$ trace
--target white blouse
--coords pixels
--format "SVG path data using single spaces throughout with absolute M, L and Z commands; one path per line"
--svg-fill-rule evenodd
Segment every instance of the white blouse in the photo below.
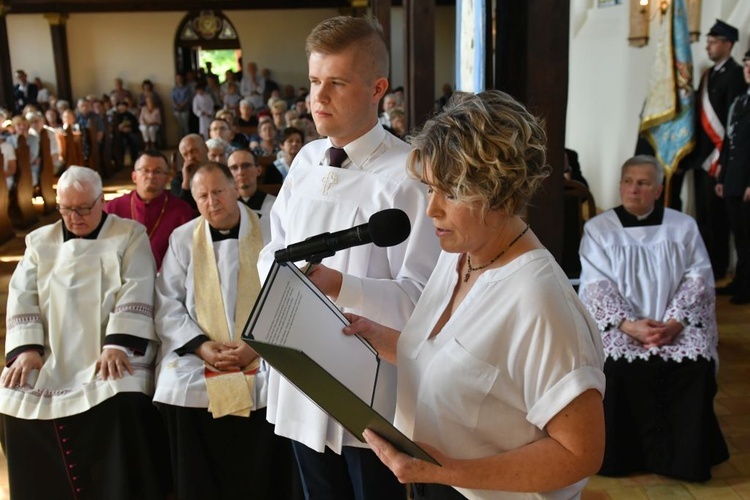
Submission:
M 591 388 L 604 394 L 603 355 L 598 330 L 552 256 L 545 250 L 532 250 L 502 267 L 485 271 L 438 334 L 430 339 L 430 332 L 448 305 L 458 279 L 459 254 L 443 253 L 414 313 L 401 335 L 398 344 L 398 394 L 396 426 L 413 439 L 431 444 L 450 457 L 461 459 L 482 458 L 522 447 L 547 436 L 544 428 L 550 420 L 579 395 Z M 523 498 L 572 498 L 577 496 L 585 484 L 585 480 L 561 490 L 539 494 L 527 494 L 457 488 L 464 496 L 474 499 Z

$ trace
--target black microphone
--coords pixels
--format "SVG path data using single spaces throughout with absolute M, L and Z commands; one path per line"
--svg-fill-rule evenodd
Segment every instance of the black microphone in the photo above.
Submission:
M 290 245 L 275 252 L 275 261 L 281 262 L 306 260 L 312 262 L 318 262 L 322 259 L 334 255 L 336 251 L 373 242 L 378 247 L 387 247 L 396 245 L 404 241 L 409 235 L 411 227 L 408 216 L 401 209 L 387 209 L 376 213 L 371 216 L 368 223 L 333 233 L 324 233 L 311 237 L 304 241 Z

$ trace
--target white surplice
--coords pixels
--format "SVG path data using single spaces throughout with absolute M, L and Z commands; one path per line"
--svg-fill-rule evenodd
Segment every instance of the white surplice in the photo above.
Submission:
M 333 144 L 326 138 L 307 144 L 295 158 L 270 215 L 272 242 L 262 250 L 259 260 L 259 274 L 264 280 L 272 264 L 275 251 L 314 235 L 346 229 L 368 222 L 371 215 L 383 209 L 399 208 L 407 214 L 411 222 L 411 234 L 405 243 L 383 249 L 370 244 L 340 251 L 321 263 L 343 273 L 343 282 L 336 305 L 345 311 L 350 311 L 399 330 L 404 326 L 416 304 L 437 260 L 439 247 L 431 220 L 425 216 L 426 196 L 423 184 L 408 176 L 404 165 L 410 147 L 377 124 L 366 134 L 344 147 L 350 159 L 339 169 L 327 164 L 326 151 Z M 269 379 L 267 415 L 277 434 L 298 441 L 321 453 L 326 446 L 338 454 L 343 446 L 365 446 L 324 413 L 302 393 L 272 370 Z M 395 367 L 383 361 L 379 375 L 374 407 L 391 422 L 395 411 L 396 378 Z
M 579 294 L 601 331 L 604 349 L 608 358 L 634 360 L 658 356 L 665 360 L 681 361 L 685 359 L 696 360 L 699 356 L 719 362 L 716 348 L 718 340 L 715 313 L 714 281 L 709 257 L 694 219 L 677 211 L 665 208 L 662 224 L 624 228 L 613 208 L 592 219 L 585 225 L 580 250 L 582 268 Z M 687 325 L 671 345 L 646 349 L 640 343 L 616 327 L 624 320 L 635 321 L 644 317 L 663 322 L 673 318 Z
M 164 259 L 161 272 L 156 282 L 155 319 L 156 331 L 162 343 L 157 362 L 157 379 L 154 401 L 180 407 L 208 408 L 209 402 L 204 373 L 204 361 L 195 354 L 178 355 L 175 351 L 200 335 L 208 335 L 198 326 L 195 299 L 193 252 L 193 233 L 198 219 L 194 219 L 175 230 L 171 235 L 169 249 Z M 217 267 L 228 329 L 233 341 L 240 341 L 241 329 L 244 325 L 235 328 L 235 313 L 240 262 L 240 241 L 250 231 L 249 218 L 250 211 L 238 200 L 241 213 L 239 239 L 227 239 L 212 243 Z M 267 365 L 263 361 L 255 379 L 253 395 L 254 409 L 264 408 L 266 404 L 266 389 Z M 210 233 L 209 224 L 204 222 L 205 232 Z
M 26 385 L 20 388 L 0 388 L 0 412 L 23 419 L 54 419 L 81 413 L 122 392 L 140 392 L 150 395 L 153 391 L 153 363 L 157 349 L 153 323 L 153 289 L 156 270 L 145 229 L 137 222 L 108 215 L 96 239 L 71 239 L 63 242 L 62 221 L 35 230 L 26 237 L 26 251 L 11 279 L 7 311 L 6 353 L 23 346 L 40 345 L 44 347 L 44 365 L 40 371 L 33 371 Z M 96 370 L 96 365 L 107 335 L 126 334 L 149 341 L 146 353 L 129 357 L 134 373 L 118 379 L 103 380 Z

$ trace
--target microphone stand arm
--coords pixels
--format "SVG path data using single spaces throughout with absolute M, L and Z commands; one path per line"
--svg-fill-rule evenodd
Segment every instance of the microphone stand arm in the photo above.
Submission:
M 311 256 L 306 259 L 307 263 L 308 263 L 302 270 L 305 276 L 309 276 L 312 272 L 316 265 L 320 264 L 323 258 L 326 258 L 334 255 L 336 251 L 328 251 L 323 253 L 317 254 Z

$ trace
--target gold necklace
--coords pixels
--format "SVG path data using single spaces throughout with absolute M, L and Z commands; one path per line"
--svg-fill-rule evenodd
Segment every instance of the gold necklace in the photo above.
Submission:
M 154 225 L 150 231 L 148 231 L 148 237 L 150 241 L 152 237 L 161 221 L 166 209 L 168 201 L 168 196 L 165 192 L 165 197 L 163 205 L 160 213 Z M 134 191 L 131 197 L 131 219 L 136 220 L 135 206 L 134 199 L 137 195 Z M 145 225 L 145 211 L 144 214 L 144 220 L 143 224 Z
M 471 257 L 467 252 L 467 261 L 468 269 L 464 276 L 463 282 L 465 283 L 469 280 L 471 272 L 483 269 L 487 267 L 496 261 L 502 256 L 522 237 L 523 237 L 530 228 L 531 227 L 527 224 L 523 231 L 510 242 L 508 246 L 486 264 L 476 267 L 472 267 L 471 262 Z

